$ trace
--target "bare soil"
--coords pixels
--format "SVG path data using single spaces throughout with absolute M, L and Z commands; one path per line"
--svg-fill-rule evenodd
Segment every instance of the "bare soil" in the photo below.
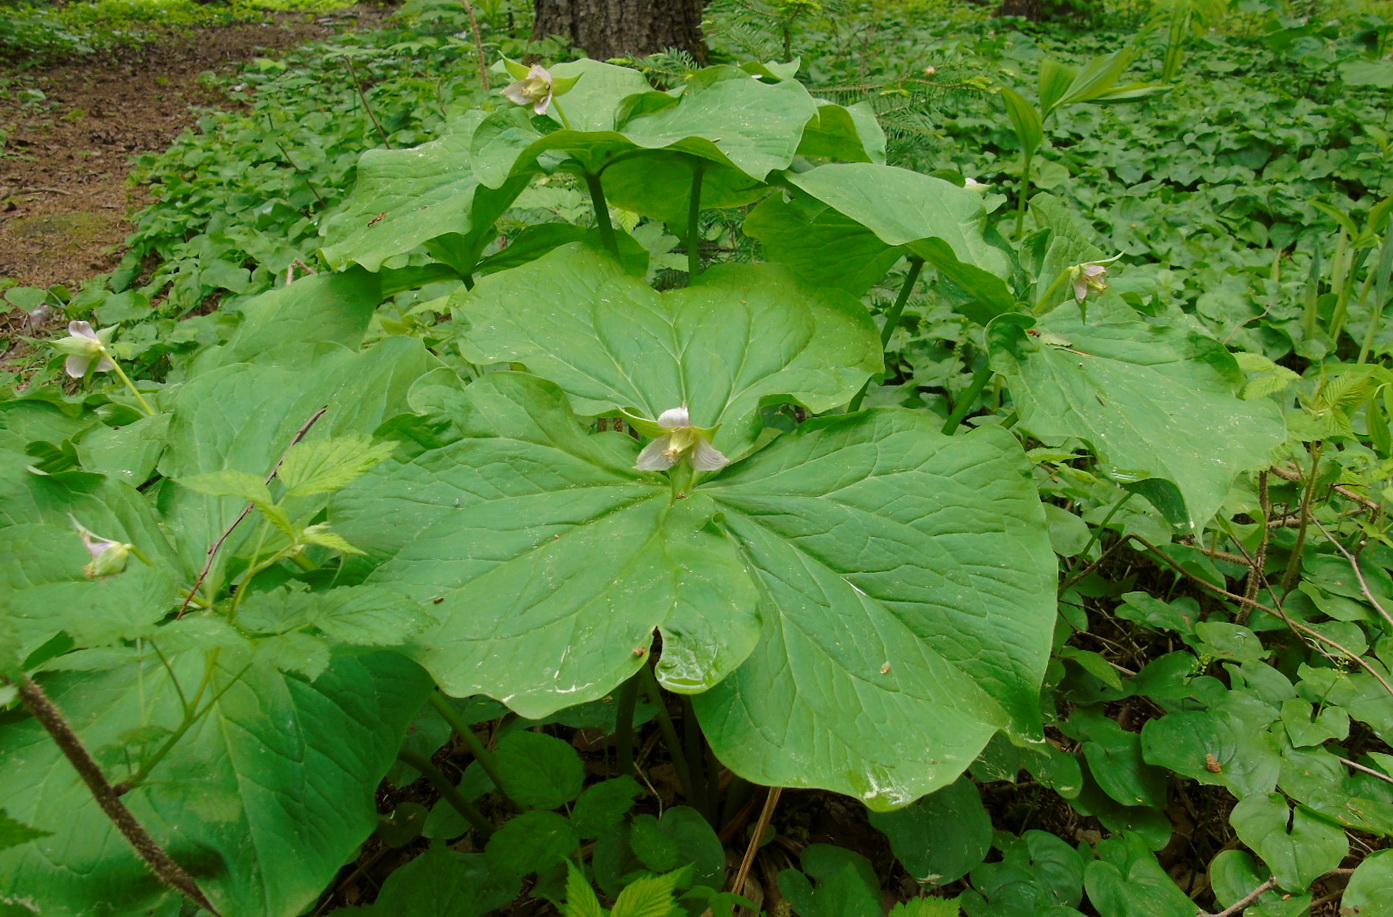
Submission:
M 380 8 L 358 7 L 328 15 L 286 15 L 274 22 L 195 30 L 139 46 L 83 56 L 48 70 L 0 69 L 0 84 L 9 90 L 0 95 L 0 134 L 7 135 L 0 152 L 0 277 L 29 286 L 67 285 L 74 289 L 85 279 L 112 268 L 121 258 L 123 241 L 133 228 L 128 215 L 148 203 L 142 189 L 127 185 L 134 155 L 165 149 L 182 130 L 196 123 L 199 108 L 231 106 L 218 91 L 199 82 L 202 72 L 230 73 L 243 63 L 351 28 L 372 28 L 384 14 Z M 44 101 L 20 101 L 21 89 L 42 91 Z

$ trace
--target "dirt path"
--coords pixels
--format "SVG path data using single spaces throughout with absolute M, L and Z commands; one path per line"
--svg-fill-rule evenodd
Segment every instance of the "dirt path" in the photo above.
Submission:
M 203 71 L 233 72 L 240 63 L 355 27 L 373 27 L 381 20 L 381 10 L 356 8 L 321 17 L 287 16 L 273 24 L 254 24 L 199 30 L 185 39 L 86 57 L 47 71 L 0 71 L 9 84 L 8 98 L 0 98 L 0 132 L 8 135 L 0 152 L 0 276 L 28 286 L 69 285 L 74 291 L 82 280 L 113 267 L 120 258 L 120 245 L 133 228 L 126 215 L 145 204 L 143 192 L 126 186 L 134 154 L 162 150 L 198 117 L 190 106 L 229 106 L 219 93 L 199 83 Z M 44 101 L 20 101 L 21 90 L 37 90 L 45 95 Z

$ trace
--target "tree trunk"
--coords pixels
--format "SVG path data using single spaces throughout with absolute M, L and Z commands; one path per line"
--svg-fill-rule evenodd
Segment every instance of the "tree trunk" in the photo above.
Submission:
M 571 44 L 583 48 L 589 57 L 601 60 L 618 57 L 650 54 L 672 47 L 687 51 L 701 64 L 706 64 L 707 49 L 700 31 L 704 0 L 536 0 L 535 40 L 556 34 Z

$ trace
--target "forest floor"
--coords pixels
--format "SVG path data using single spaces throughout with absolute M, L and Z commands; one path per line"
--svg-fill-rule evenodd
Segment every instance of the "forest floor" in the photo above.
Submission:
M 140 45 L 86 55 L 47 70 L 0 67 L 0 111 L 0 251 L 0 277 L 28 286 L 70 285 L 74 291 L 83 280 L 114 267 L 121 257 L 123 240 L 134 228 L 128 216 L 148 203 L 143 190 L 128 183 L 134 157 L 143 152 L 165 150 L 181 131 L 196 124 L 201 107 L 236 107 L 214 84 L 200 77 L 206 72 L 232 74 L 242 63 L 349 29 L 375 27 L 384 13 L 381 8 L 354 7 L 326 15 L 285 14 L 273 22 L 200 29 Z

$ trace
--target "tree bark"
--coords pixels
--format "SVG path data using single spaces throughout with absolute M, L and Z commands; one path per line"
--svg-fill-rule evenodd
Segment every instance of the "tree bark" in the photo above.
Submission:
M 706 63 L 707 49 L 700 31 L 704 0 L 549 0 L 536 0 L 535 40 L 556 35 L 573 45 L 581 47 L 589 57 L 601 60 L 618 57 L 651 54 L 665 49 L 676 48 L 689 52 L 701 65 Z

